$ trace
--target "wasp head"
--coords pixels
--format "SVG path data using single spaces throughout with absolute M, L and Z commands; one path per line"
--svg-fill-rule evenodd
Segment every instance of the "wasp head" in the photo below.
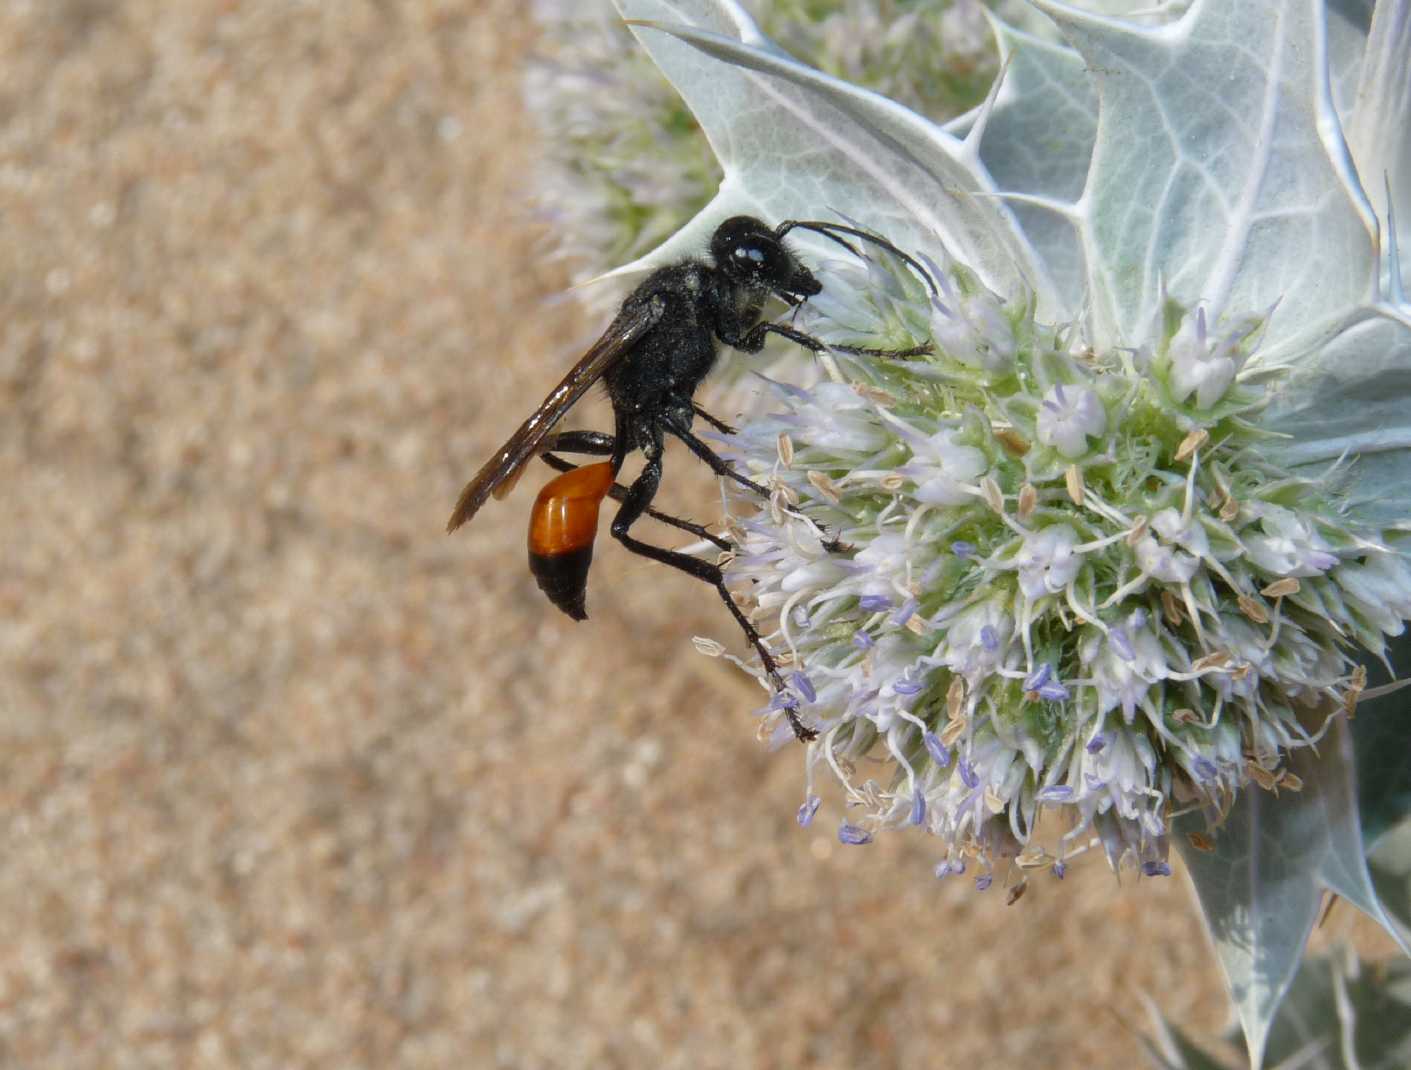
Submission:
M 718 269 L 735 282 L 769 291 L 794 304 L 821 292 L 821 284 L 790 252 L 781 238 L 762 221 L 748 216 L 737 216 L 727 220 L 718 227 L 711 241 L 711 255 Z

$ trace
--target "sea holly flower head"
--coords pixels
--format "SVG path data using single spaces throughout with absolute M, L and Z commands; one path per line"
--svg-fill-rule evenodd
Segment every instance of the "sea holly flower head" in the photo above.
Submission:
M 1245 384 L 1200 403 L 1171 389 L 1173 360 L 1133 361 L 1131 347 L 1071 352 L 1072 325 L 1045 326 L 1031 312 L 1001 340 L 1025 339 L 1002 375 L 956 374 L 954 358 L 926 334 L 906 338 L 908 349 L 931 343 L 929 354 L 892 361 L 837 353 L 826 407 L 813 403 L 814 391 L 780 390 L 778 414 L 743 428 L 725 444 L 738 468 L 773 485 L 796 509 L 771 510 L 745 494 L 732 499 L 748 540 L 727 571 L 783 642 L 788 609 L 806 605 L 812 625 L 787 635 L 791 658 L 831 684 L 812 693 L 803 712 L 823 732 L 809 759 L 842 771 L 880 750 L 896 764 L 890 787 L 865 787 L 843 777 L 853 805 L 851 826 L 876 830 L 920 824 L 942 841 L 945 855 L 978 859 L 990 868 L 1031 848 L 1060 861 L 1096 841 L 1116 866 L 1125 860 L 1148 876 L 1168 872 L 1169 813 L 1179 804 L 1225 808 L 1247 781 L 1247 765 L 1276 771 L 1321 731 L 1308 711 L 1344 708 L 1359 685 L 1347 638 L 1354 635 L 1375 653 L 1401 623 L 1390 600 L 1372 593 L 1371 576 L 1395 577 L 1395 607 L 1411 599 L 1411 575 L 1388 532 L 1356 518 L 1336 477 L 1277 466 L 1259 451 L 1268 434 L 1248 418 L 1265 402 L 1268 386 Z M 1054 842 L 1037 844 L 1033 833 L 1045 809 L 1068 815 L 1070 828 Z M 1168 355 L 1191 316 L 1167 314 L 1150 350 Z M 836 569 L 827 575 L 792 563 L 804 547 L 818 547 Z M 866 450 L 840 449 L 830 423 L 840 410 L 851 423 L 848 441 Z M 777 426 L 788 426 L 793 452 L 782 465 L 775 440 Z M 912 270 L 883 252 L 870 255 L 901 277 Z M 816 312 L 810 329 L 834 338 L 826 315 Z M 854 341 L 859 325 L 851 316 L 835 335 Z M 929 319 L 901 314 L 888 321 L 930 325 Z M 1238 332 L 1247 341 L 1262 325 L 1254 322 Z
M 839 346 L 912 351 L 905 359 L 834 352 L 818 386 L 772 388 L 773 409 L 724 442 L 731 463 L 772 490 L 769 502 L 731 491 L 732 528 L 743 536 L 726 572 L 776 649 L 812 682 L 796 709 L 822 733 L 808 760 L 839 772 L 851 804 L 848 828 L 923 827 L 941 840 L 944 856 L 978 860 L 986 871 L 1030 848 L 1061 861 L 1094 842 L 1148 874 L 1166 873 L 1170 813 L 1180 804 L 1222 812 L 1245 783 L 1248 764 L 1275 771 L 1327 729 L 1312 710 L 1341 709 L 1355 701 L 1354 643 L 1376 655 L 1411 595 L 1394 528 L 1358 511 L 1346 465 L 1309 465 L 1271 432 L 1310 347 L 1338 328 L 1305 328 L 1316 316 L 1396 319 L 1395 307 L 1377 296 L 1375 246 L 1352 238 L 1352 211 L 1321 216 L 1362 259 L 1352 274 L 1361 289 L 1288 275 L 1293 246 L 1259 246 L 1274 272 L 1261 281 L 1257 255 L 1233 256 L 1250 234 L 1186 216 L 1161 217 L 1170 233 L 1116 224 L 1148 191 L 1110 185 L 1102 123 L 1151 118 L 1122 100 L 1089 131 L 1087 196 L 1068 205 L 1045 202 L 1080 237 L 1078 258 L 1047 230 L 1024 234 L 1000 207 L 993 173 L 1011 168 L 1002 140 L 1007 122 L 1033 121 L 1043 103 L 992 100 L 966 128 L 963 146 L 923 119 L 887 109 L 769 49 L 738 6 L 620 1 L 620 8 L 689 100 L 699 84 L 706 133 L 718 128 L 726 185 L 697 221 L 638 267 L 666 260 L 728 210 L 799 219 L 839 212 L 849 226 L 874 231 L 910 255 L 906 260 L 869 241 L 817 245 L 822 293 L 790 313 L 795 328 Z M 826 115 L 831 137 L 806 178 L 812 202 L 778 183 L 813 137 L 797 115 Z M 1233 171 L 1226 179 L 1274 219 L 1303 208 L 1288 187 Z M 1060 27 L 1079 41 L 1146 31 L 1064 15 Z M 848 771 L 864 756 L 892 763 L 891 783 L 854 783 Z M 1078 55 L 1046 70 L 1091 100 Z M 1034 832 L 1045 809 L 1069 816 L 1068 831 L 1040 845 Z M 747 152 L 748 122 L 769 133 L 779 158 Z M 1003 29 L 1016 83 L 1028 77 L 1017 31 Z M 1159 257 L 1141 277 L 1109 269 L 1133 254 Z M 1396 576 L 1397 594 L 1373 593 L 1370 576 Z M 788 738 L 780 702 L 760 710 Z M 1188 17 L 1198 39 L 1207 12 L 1198 5 Z M 758 110 L 726 116 L 726 99 Z M 897 158 L 876 130 L 910 150 Z M 1310 135 L 1310 159 L 1328 150 Z M 981 194 L 958 206 L 955 189 Z
M 718 191 L 687 225 L 622 271 L 639 271 L 698 253 L 723 218 L 835 219 L 890 241 L 907 259 L 859 238 L 850 252 L 797 230 L 790 234 L 824 291 L 788 313 L 795 328 L 833 345 L 909 352 L 905 357 L 820 353 L 808 387 L 770 386 L 771 413 L 746 419 L 724 444 L 731 463 L 771 491 L 766 502 L 730 486 L 728 578 L 787 669 L 807 679 L 759 706 L 779 742 L 793 739 L 782 711 L 790 704 L 820 735 L 802 751 L 810 773 L 834 773 L 848 804 L 839 839 L 857 845 L 893 828 L 922 829 L 937 840 L 938 873 L 1019 888 L 1032 867 L 1063 875 L 1074 856 L 1098 846 L 1113 865 L 1162 878 L 1183 814 L 1226 820 L 1219 842 L 1235 842 L 1239 799 L 1275 791 L 1307 857 L 1329 859 L 1304 879 L 1371 904 L 1356 824 L 1337 823 L 1344 720 L 1367 688 L 1359 657 L 1380 657 L 1411 609 L 1411 409 L 1404 388 L 1411 324 L 1400 257 L 1411 215 L 1403 0 L 1382 0 L 1373 11 L 1259 0 L 1143 6 L 1125 20 L 1039 0 L 1026 26 L 993 21 L 1007 73 L 983 106 L 946 126 L 792 59 L 732 0 L 613 0 L 646 49 L 694 110 L 724 173 Z M 1304 919 L 1285 920 L 1279 956 L 1248 935 L 1259 905 L 1236 901 L 1225 910 L 1225 960 L 1257 974 L 1241 1007 L 1256 1052 Z M 851 75 L 884 90 L 899 83 L 874 69 Z M 1229 888 L 1227 858 L 1201 890 Z M 1221 70 L 1217 91 L 1190 71 Z

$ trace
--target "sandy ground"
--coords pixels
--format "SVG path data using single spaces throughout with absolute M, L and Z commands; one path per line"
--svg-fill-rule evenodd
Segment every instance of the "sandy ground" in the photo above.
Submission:
M 0 7 L 0 830 L 0 1064 L 24 1067 L 649 1067 L 1134 1066 L 1141 990 L 1200 1029 L 1222 1021 L 1224 995 L 1181 879 L 1117 883 L 1095 858 L 1062 883 L 1041 879 L 1019 905 L 929 876 L 933 845 L 918 835 L 845 850 L 835 841 L 836 805 L 807 833 L 792 821 L 802 788 L 797 754 L 762 749 L 749 714 L 758 693 L 727 666 L 692 652 L 693 633 L 736 640 L 722 606 L 694 582 L 601 546 L 586 625 L 575 625 L 541 599 L 522 563 L 527 493 L 495 506 L 455 539 L 441 529 L 462 482 L 541 396 L 595 325 L 575 317 L 525 215 L 529 139 L 516 88 L 532 27 L 516 1 L 12 0 Z M 683 478 L 667 500 L 710 519 L 709 485 Z

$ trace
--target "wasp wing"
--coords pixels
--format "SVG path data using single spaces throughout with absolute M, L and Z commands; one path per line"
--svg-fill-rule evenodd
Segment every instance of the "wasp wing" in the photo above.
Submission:
M 570 408 L 660 320 L 665 310 L 665 303 L 657 298 L 623 309 L 608 328 L 554 389 L 539 407 L 486 463 L 463 490 L 447 526 L 448 533 L 454 531 L 472 517 L 492 494 L 506 492 Z

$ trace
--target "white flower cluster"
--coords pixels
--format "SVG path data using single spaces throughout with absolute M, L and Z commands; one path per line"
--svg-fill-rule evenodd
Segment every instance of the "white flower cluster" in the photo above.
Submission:
M 844 843 L 862 843 L 889 826 L 922 826 L 946 845 L 938 876 L 969 871 L 987 888 L 999 863 L 1062 875 L 1068 858 L 1099 840 L 1114 867 L 1130 859 L 1147 875 L 1165 874 L 1171 813 L 1196 804 L 1222 812 L 1251 778 L 1266 789 L 1299 790 L 1284 762 L 1289 751 L 1317 741 L 1330 716 L 1353 707 L 1366 678 L 1350 657 L 1356 645 L 1376 655 L 1411 613 L 1411 567 L 1381 533 L 1359 524 L 1337 495 L 1337 475 L 1281 471 L 1260 455 L 1269 435 L 1248 419 L 1264 396 L 1237 376 L 1259 339 L 1260 321 L 1208 325 L 1203 311 L 1170 304 L 1148 348 L 1095 354 L 1065 331 L 1036 324 L 1029 306 L 1002 303 L 959 264 L 931 265 L 935 289 L 890 259 L 829 266 L 823 295 L 805 305 L 808 330 L 831 343 L 903 348 L 930 340 L 933 353 L 903 360 L 827 354 L 828 379 L 811 390 L 776 385 L 777 410 L 726 441 L 735 465 L 773 489 L 769 502 L 737 496 L 729 526 L 737 543 L 726 572 L 792 675 L 792 689 L 764 709 L 782 740 L 786 705 L 821 733 L 807 749 L 810 784 L 798 820 L 809 823 L 820 805 L 811 788 L 814 769 L 829 766 L 845 787 L 851 812 L 838 831 Z M 1066 829 L 1035 835 L 1045 809 L 1066 820 Z

